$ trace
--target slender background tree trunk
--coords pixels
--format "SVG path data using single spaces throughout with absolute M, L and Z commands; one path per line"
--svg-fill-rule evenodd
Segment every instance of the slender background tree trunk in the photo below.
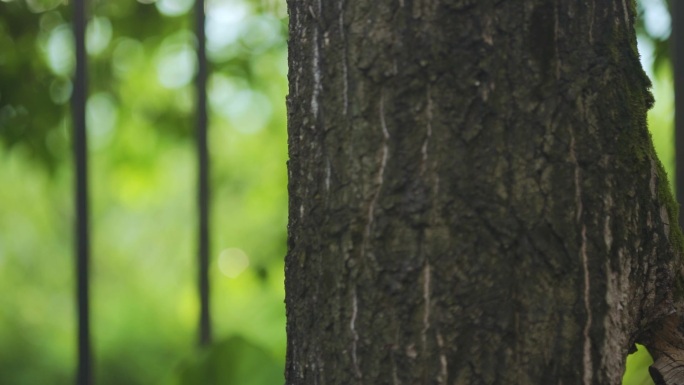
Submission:
M 620 384 L 626 355 L 635 341 L 651 342 L 647 328 L 673 310 L 671 295 L 681 242 L 676 213 L 660 163 L 656 160 L 646 125 L 646 112 L 652 103 L 648 81 L 639 63 L 633 26 L 635 10 L 631 0 L 565 2 L 540 0 L 493 1 L 417 0 L 290 0 L 290 93 L 288 100 L 290 204 L 289 247 L 286 263 L 288 354 L 286 374 L 288 384 Z

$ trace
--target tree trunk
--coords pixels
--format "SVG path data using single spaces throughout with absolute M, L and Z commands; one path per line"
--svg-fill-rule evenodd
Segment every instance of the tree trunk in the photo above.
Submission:
M 635 9 L 632 0 L 578 1 L 518 0 L 290 0 L 289 92 L 288 105 L 290 205 L 286 285 L 288 349 L 286 375 L 288 384 L 408 384 L 620 384 L 626 356 L 635 342 L 645 343 L 657 359 L 670 343 L 659 327 L 679 324 L 676 317 L 663 324 L 664 317 L 675 312 L 674 290 L 682 247 L 676 211 L 663 170 L 654 153 L 646 123 L 646 111 L 651 105 L 650 84 L 639 63 L 634 28 Z

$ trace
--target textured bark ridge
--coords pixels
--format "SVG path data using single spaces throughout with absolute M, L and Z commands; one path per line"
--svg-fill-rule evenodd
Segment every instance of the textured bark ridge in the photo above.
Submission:
M 649 347 L 649 349 L 654 358 L 654 363 L 649 369 L 652 377 L 656 385 L 675 385 L 684 384 L 684 335 L 682 325 L 677 315 L 670 315 L 662 321 L 653 341 Z
M 643 342 L 657 358 L 653 371 L 665 385 L 678 369 L 670 364 L 681 344 L 666 336 L 679 312 L 675 290 L 680 264 L 681 237 L 666 177 L 654 153 L 646 125 L 646 110 L 651 107 L 650 83 L 640 67 L 633 26 L 635 11 L 631 0 L 594 1 L 386 0 L 290 0 L 289 83 L 288 109 L 290 202 L 286 287 L 288 350 L 286 374 L 288 384 L 620 384 L 626 356 L 635 342 Z

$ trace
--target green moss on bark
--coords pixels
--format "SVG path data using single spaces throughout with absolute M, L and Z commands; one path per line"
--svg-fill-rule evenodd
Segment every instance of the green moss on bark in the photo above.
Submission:
M 658 199 L 663 206 L 664 204 L 667 211 L 669 226 L 669 239 L 672 245 L 680 255 L 684 250 L 684 236 L 683 236 L 678 222 L 679 214 L 679 204 L 674 198 L 669 183 L 667 174 L 662 164 L 655 155 L 655 151 L 653 151 L 657 166 L 658 187 L 657 191 L 658 195 Z

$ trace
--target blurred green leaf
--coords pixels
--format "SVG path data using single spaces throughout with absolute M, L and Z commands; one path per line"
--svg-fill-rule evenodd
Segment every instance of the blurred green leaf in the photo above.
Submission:
M 629 355 L 627 358 L 626 370 L 623 379 L 622 385 L 654 385 L 648 371 L 648 368 L 653 362 L 652 358 L 644 346 L 637 344 L 637 351 Z
M 284 367 L 277 362 L 267 351 L 239 336 L 233 336 L 208 348 L 196 357 L 181 364 L 178 376 L 170 381 L 168 385 L 276 385 L 284 383 Z

